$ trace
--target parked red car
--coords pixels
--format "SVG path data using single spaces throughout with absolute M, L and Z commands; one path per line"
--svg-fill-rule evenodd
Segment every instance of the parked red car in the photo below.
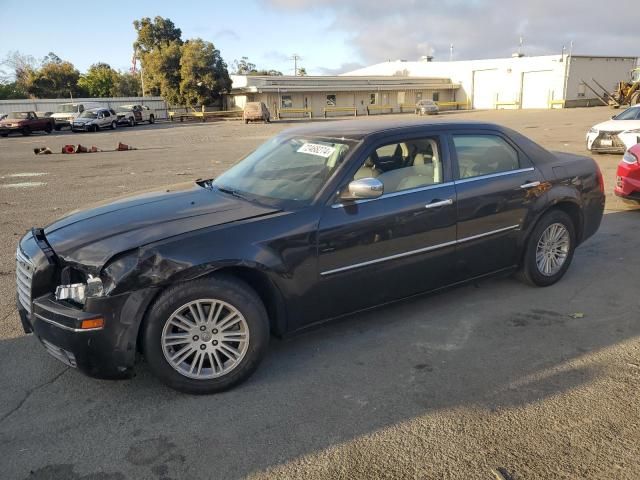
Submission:
M 23 112 L 10 112 L 7 117 L 0 121 L 0 136 L 5 137 L 13 132 L 20 133 L 23 135 L 29 135 L 35 131 L 43 131 L 48 134 L 52 132 L 55 126 L 54 119 L 50 117 L 46 117 L 40 118 L 34 111 L 27 111 Z
M 615 190 L 614 191 L 616 195 L 634 203 L 640 204 L 640 144 L 636 144 L 627 150 L 618 166 Z

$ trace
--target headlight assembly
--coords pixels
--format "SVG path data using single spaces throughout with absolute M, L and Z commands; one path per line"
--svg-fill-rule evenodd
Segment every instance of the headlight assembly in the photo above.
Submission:
M 590 128 L 588 133 L 597 134 L 599 133 L 598 129 L 591 127 L 593 128 Z
M 57 300 L 69 300 L 83 305 L 88 297 L 100 297 L 104 295 L 104 289 L 102 280 L 89 274 L 86 283 L 76 283 L 64 285 L 59 285 L 56 289 L 55 296 Z

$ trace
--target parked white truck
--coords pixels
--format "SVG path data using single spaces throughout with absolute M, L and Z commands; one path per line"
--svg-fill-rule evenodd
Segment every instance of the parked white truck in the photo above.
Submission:
M 154 123 L 156 118 L 155 111 L 144 105 L 133 104 L 131 105 L 123 105 L 116 108 L 119 123 L 133 126 L 138 123 L 145 122 L 152 124 Z
M 77 118 L 86 110 L 102 107 L 100 104 L 93 102 L 87 102 L 85 103 L 67 103 L 59 105 L 57 111 L 51 115 L 55 123 L 55 130 L 58 131 L 64 127 L 71 127 L 73 121 Z

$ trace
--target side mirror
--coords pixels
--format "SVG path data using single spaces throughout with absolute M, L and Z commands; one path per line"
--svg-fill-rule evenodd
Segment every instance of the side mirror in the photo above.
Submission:
M 375 178 L 363 178 L 361 179 L 355 180 L 349 183 L 347 190 L 342 193 L 339 197 L 343 200 L 371 199 L 380 197 L 384 192 L 384 187 L 382 182 Z
M 618 115 L 613 115 L 612 114 L 611 119 L 615 119 L 617 116 Z

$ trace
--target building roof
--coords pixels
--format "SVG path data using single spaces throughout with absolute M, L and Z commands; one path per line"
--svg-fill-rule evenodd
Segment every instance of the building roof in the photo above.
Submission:
M 232 92 L 237 94 L 248 93 L 276 92 L 283 93 L 301 91 L 299 92 L 356 91 L 415 90 L 435 90 L 456 89 L 460 87 L 448 78 L 438 77 L 421 77 L 389 76 L 385 75 L 364 77 L 360 76 L 243 76 L 231 75 L 233 83 Z

